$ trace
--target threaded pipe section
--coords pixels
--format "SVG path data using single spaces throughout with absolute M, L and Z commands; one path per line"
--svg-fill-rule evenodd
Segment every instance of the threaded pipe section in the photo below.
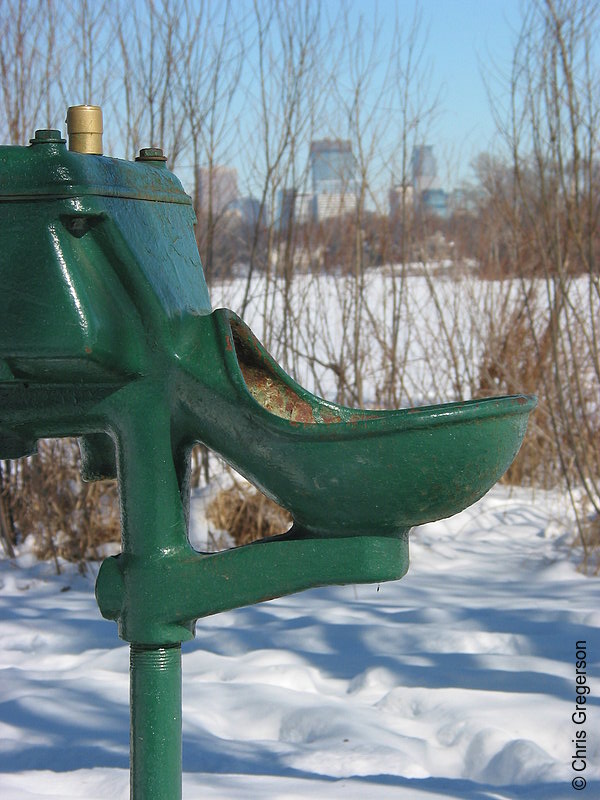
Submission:
M 153 670 L 163 671 L 172 669 L 174 664 L 180 665 L 181 645 L 177 644 L 164 647 L 154 647 L 136 644 L 131 644 L 130 649 L 130 669 L 138 671 Z
M 131 799 L 136 800 L 181 800 L 181 645 L 154 647 L 132 644 L 130 648 L 131 758 Z

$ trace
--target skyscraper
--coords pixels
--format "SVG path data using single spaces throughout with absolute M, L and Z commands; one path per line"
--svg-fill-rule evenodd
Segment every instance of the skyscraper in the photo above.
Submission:
M 278 197 L 278 204 L 277 225 L 279 229 L 284 230 L 293 222 L 298 223 L 306 223 L 311 219 L 313 208 L 313 194 L 299 192 L 296 188 L 289 188 L 280 190 Z
M 435 158 L 433 154 L 433 146 L 429 145 L 420 145 L 413 148 L 411 160 L 413 186 L 417 197 L 421 196 L 422 192 L 440 188 L 437 173 L 437 166 Z
M 198 172 L 199 196 L 200 210 L 207 214 L 210 204 L 214 215 L 221 214 L 227 207 L 231 203 L 238 198 L 237 171 L 233 168 L 217 165 L 212 167 L 212 175 L 209 167 L 201 167 Z M 212 187 L 210 180 L 212 176 Z
M 411 161 L 413 186 L 418 209 L 442 217 L 447 215 L 447 194 L 441 187 L 437 172 L 436 160 L 433 154 L 433 145 L 420 145 L 413 148 Z
M 351 143 L 345 140 L 331 139 L 325 139 L 311 142 L 309 158 L 313 186 L 315 209 L 315 215 L 318 220 L 335 217 L 355 210 L 357 201 L 356 161 L 352 153 Z

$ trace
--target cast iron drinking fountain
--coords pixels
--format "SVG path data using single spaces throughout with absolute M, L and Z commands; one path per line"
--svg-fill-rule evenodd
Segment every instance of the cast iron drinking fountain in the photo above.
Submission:
M 503 475 L 519 449 L 535 397 L 509 396 L 392 411 L 351 409 L 323 400 L 302 388 L 281 369 L 239 317 L 227 309 L 212 310 L 195 239 L 193 206 L 158 149 L 144 148 L 135 163 L 102 156 L 100 108 L 84 105 L 68 109 L 69 149 L 59 130 L 38 130 L 28 147 L 0 147 L 0 246 L 2 253 L 0 308 L 0 458 L 11 459 L 32 455 L 40 438 L 78 436 L 85 480 L 117 477 L 121 503 L 122 553 L 102 563 L 95 592 L 102 616 L 117 622 L 120 638 L 130 643 L 131 757 L 131 797 L 137 800 L 176 800 L 181 797 L 181 643 L 193 637 L 197 618 L 319 586 L 397 580 L 408 570 L 408 530 L 413 526 L 453 515 L 476 501 Z M 197 553 L 188 542 L 190 451 L 199 442 L 214 450 L 258 488 L 292 513 L 293 525 L 288 533 L 214 554 Z

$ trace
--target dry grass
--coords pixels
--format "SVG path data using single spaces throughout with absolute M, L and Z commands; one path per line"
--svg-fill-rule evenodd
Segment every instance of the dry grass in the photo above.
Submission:
M 600 515 L 596 514 L 592 514 L 582 524 L 581 536 L 584 541 L 584 548 L 589 555 L 587 564 L 585 566 L 587 572 L 591 574 L 600 575 Z
M 77 442 L 72 439 L 39 441 L 38 455 L 13 463 L 5 491 L 16 535 L 21 540 L 33 534 L 36 554 L 42 559 L 53 559 L 59 572 L 59 558 L 78 563 L 84 568 L 85 560 L 99 558 L 103 544 L 120 542 L 120 522 L 116 481 L 85 483 L 80 478 L 80 457 Z
M 72 439 L 40 441 L 38 455 L 10 463 L 3 471 L 2 505 L 5 533 L 3 544 L 7 551 L 30 535 L 34 537 L 34 549 L 39 558 L 53 561 L 60 572 L 60 558 L 80 564 L 82 571 L 87 560 L 100 558 L 104 544 L 120 542 L 120 523 L 117 485 L 115 481 L 83 482 L 80 477 L 80 457 L 77 442 Z M 225 532 L 239 545 L 284 532 L 292 524 L 290 515 L 247 483 L 234 479 L 232 486 L 219 492 L 207 509 L 207 518 L 215 530 Z
M 218 530 L 227 532 L 237 545 L 247 544 L 258 539 L 283 533 L 290 527 L 292 521 L 290 514 L 249 484 L 236 481 L 230 488 L 221 490 L 207 508 L 207 518 Z
M 531 418 L 522 450 L 503 480 L 512 484 L 568 489 L 577 516 L 577 533 L 587 569 L 594 571 L 600 562 L 599 496 L 600 454 L 600 415 L 598 409 L 598 300 L 580 281 L 561 289 L 549 281 L 492 281 L 481 302 L 465 281 L 458 305 L 449 309 L 443 283 L 429 285 L 440 316 L 448 311 L 448 323 L 443 331 L 427 330 L 425 335 L 440 345 L 430 353 L 431 365 L 423 380 L 441 371 L 446 386 L 447 371 L 456 376 L 456 395 L 483 396 L 529 392 L 539 395 L 539 406 Z M 0 478 L 0 541 L 8 553 L 15 542 L 8 532 L 12 524 L 19 537 L 34 533 L 38 552 L 43 558 L 64 558 L 78 562 L 97 557 L 103 544 L 120 540 L 117 491 L 115 483 L 82 484 L 79 475 L 79 452 L 74 440 L 41 442 L 39 456 L 11 464 Z M 290 515 L 240 479 L 218 494 L 206 511 L 212 530 L 227 532 L 237 545 L 284 532 L 291 523 Z M 193 484 L 208 483 L 211 476 L 207 451 L 196 450 L 192 463 Z M 469 365 L 463 387 L 459 385 L 463 364 Z M 339 362 L 353 374 L 350 362 Z M 385 389 L 381 384 L 375 390 L 383 396 Z M 306 351 L 315 343 L 308 338 Z

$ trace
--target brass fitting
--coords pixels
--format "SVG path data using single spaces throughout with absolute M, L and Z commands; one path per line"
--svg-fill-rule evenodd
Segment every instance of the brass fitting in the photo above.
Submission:
M 102 117 L 102 110 L 99 106 L 89 105 L 79 105 L 68 108 L 66 121 L 69 141 L 69 150 L 76 152 L 101 155 L 103 150 L 102 143 L 103 124 Z

